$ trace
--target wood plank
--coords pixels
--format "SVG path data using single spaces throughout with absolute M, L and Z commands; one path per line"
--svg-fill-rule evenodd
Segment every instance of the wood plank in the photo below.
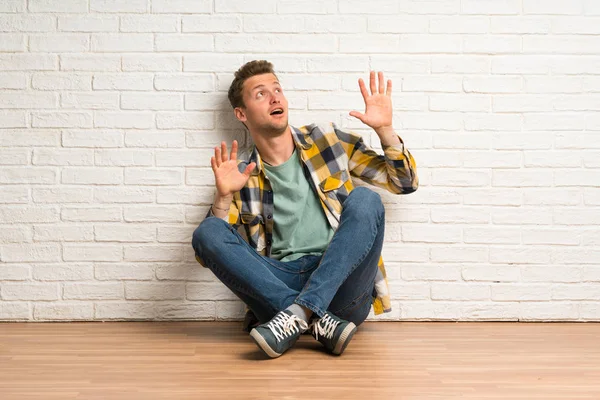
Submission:
M 25 399 L 171 399 L 364 399 L 368 398 L 417 399 L 467 398 L 474 399 L 600 399 L 600 323 L 512 323 L 368 322 L 362 325 L 342 357 L 328 355 L 312 337 L 304 335 L 292 350 L 277 359 L 266 359 L 246 334 L 240 330 L 240 322 L 76 322 L 72 323 L 0 323 L 0 400 Z

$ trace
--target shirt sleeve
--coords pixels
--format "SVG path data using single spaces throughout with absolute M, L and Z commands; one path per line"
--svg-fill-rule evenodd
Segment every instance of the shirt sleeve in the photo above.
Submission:
M 382 145 L 384 154 L 380 155 L 366 144 L 361 136 L 354 133 L 341 131 L 334 125 L 334 130 L 345 148 L 349 161 L 349 168 L 351 175 L 368 183 L 385 189 L 396 194 L 408 194 L 417 190 L 419 183 L 416 168 L 416 163 L 412 155 L 406 148 L 402 139 L 398 136 L 400 143 L 395 145 L 388 146 Z

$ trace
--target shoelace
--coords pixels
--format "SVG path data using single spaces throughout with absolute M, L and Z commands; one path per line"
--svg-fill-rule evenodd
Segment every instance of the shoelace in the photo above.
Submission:
M 299 328 L 304 330 L 308 329 L 308 324 L 302 319 L 295 315 L 291 315 L 291 316 L 286 313 L 281 312 L 274 317 L 272 321 L 267 324 L 267 326 L 273 333 L 277 341 L 278 342 L 293 334 L 297 332 Z
M 337 326 L 339 325 L 340 321 L 335 320 L 326 314 L 323 318 L 313 321 L 311 327 L 316 339 L 318 340 L 319 335 L 323 336 L 328 339 L 331 339 Z

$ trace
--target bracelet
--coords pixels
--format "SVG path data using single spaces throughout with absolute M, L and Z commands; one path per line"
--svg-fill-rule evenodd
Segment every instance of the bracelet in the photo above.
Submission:
M 213 207 L 219 210 L 226 211 L 227 211 L 228 213 L 229 209 L 226 209 L 220 208 L 213 204 L 212 207 Z

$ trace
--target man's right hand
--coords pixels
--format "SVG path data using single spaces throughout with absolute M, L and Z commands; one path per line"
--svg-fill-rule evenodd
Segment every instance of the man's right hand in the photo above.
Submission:
M 242 189 L 248 180 L 252 171 L 256 166 L 255 162 L 250 163 L 246 168 L 243 173 L 239 172 L 237 162 L 238 143 L 235 139 L 232 144 L 231 153 L 229 157 L 227 154 L 227 146 L 225 142 L 221 142 L 221 147 L 215 147 L 215 154 L 211 159 L 211 164 L 215 177 L 215 182 L 218 196 L 222 198 L 230 198 L 236 192 Z

